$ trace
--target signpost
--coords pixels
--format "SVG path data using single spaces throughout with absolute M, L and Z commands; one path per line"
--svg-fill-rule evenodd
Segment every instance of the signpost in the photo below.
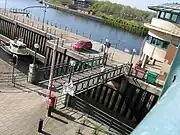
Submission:
M 65 98 L 66 102 L 65 100 L 66 106 L 67 108 L 69 103 L 70 97 L 70 96 L 74 96 L 74 88 L 73 83 L 71 80 L 70 83 L 65 83 L 63 86 L 63 94 L 65 95 L 66 93 L 66 100 Z

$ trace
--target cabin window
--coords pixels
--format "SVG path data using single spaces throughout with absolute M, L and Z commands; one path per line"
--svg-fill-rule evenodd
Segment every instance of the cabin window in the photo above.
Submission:
M 151 44 L 156 45 L 156 38 L 153 37 L 151 41 Z
M 166 13 L 164 18 L 168 20 L 171 18 L 171 13 Z
M 18 48 L 18 46 L 14 44 L 12 45 L 16 48 Z
M 177 19 L 177 23 L 180 24 L 180 15 L 178 15 Z
M 23 49 L 27 47 L 25 46 L 19 46 L 19 49 Z
M 163 49 L 167 49 L 169 44 L 171 44 L 169 42 L 165 41 L 164 42 L 162 46 Z
M 161 40 L 161 39 L 156 38 L 149 35 L 148 36 L 147 41 L 149 44 L 157 46 L 158 48 L 167 49 L 169 44 L 171 44 L 169 42 Z
M 178 17 L 178 15 L 174 14 L 172 14 L 171 21 L 176 22 L 176 21 Z
M 161 12 L 160 17 L 160 18 L 164 18 L 165 12 Z

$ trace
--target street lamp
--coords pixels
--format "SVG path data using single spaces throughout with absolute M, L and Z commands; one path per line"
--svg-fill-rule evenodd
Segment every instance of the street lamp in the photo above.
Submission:
M 6 12 L 7 1 L 8 0 L 5 0 L 5 10 Z
M 40 46 L 38 46 L 40 45 L 36 43 L 35 45 L 34 43 L 35 53 L 33 61 L 33 66 L 35 64 L 36 58 L 37 48 L 38 50 Z
M 44 4 L 43 5 L 45 9 L 44 10 L 43 21 L 42 30 L 44 30 L 44 26 L 46 13 L 47 9 L 49 6 L 50 5 Z
M 13 69 L 12 78 L 12 82 L 14 85 L 15 88 L 15 72 L 14 74 L 15 70 L 15 66 L 17 66 L 18 62 L 18 56 L 15 54 L 14 53 L 12 57 Z
M 131 58 L 130 63 L 131 65 L 132 63 L 133 59 L 136 52 L 136 49 L 133 49 Z
M 104 55 L 103 53 L 104 57 L 103 55 L 104 59 L 103 57 L 104 61 L 103 63 L 105 64 L 103 65 L 106 65 L 107 59 L 108 51 L 111 45 L 111 44 L 108 39 L 106 39 L 104 45 L 105 46 L 104 49 Z M 107 50 L 107 51 L 106 52 L 106 50 Z
M 71 79 L 72 72 L 74 68 L 75 64 L 76 66 L 76 61 L 72 60 L 70 62 L 70 74 L 68 83 L 70 83 Z

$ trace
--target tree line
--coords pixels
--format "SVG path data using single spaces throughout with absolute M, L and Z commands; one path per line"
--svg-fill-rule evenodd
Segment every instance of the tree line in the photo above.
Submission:
M 97 12 L 96 15 L 100 15 L 101 13 L 111 16 L 113 16 L 125 19 L 131 20 L 135 20 L 141 22 L 150 22 L 153 16 L 154 18 L 155 14 L 155 13 L 147 11 L 140 10 L 135 8 L 133 8 L 129 6 L 125 6 L 120 4 L 108 2 L 109 1 L 94 1 L 94 4 L 90 7 L 88 8 L 95 10 Z

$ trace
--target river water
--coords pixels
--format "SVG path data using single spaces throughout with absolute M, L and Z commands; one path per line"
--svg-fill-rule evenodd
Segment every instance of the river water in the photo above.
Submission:
M 66 26 L 68 30 L 72 30 L 74 33 L 78 31 L 79 34 L 88 37 L 91 33 L 91 39 L 93 40 L 100 41 L 98 42 L 103 41 L 107 38 L 109 39 L 113 47 L 117 48 L 118 49 L 123 50 L 126 48 L 130 50 L 135 49 L 136 49 L 138 55 L 143 41 L 143 38 L 121 30 L 108 26 L 96 21 L 91 20 L 81 17 L 63 12 L 56 10 L 57 9 L 48 8 L 46 14 L 45 20 L 52 23 L 53 25 L 57 24 L 58 27 L 65 29 Z M 32 6 L 41 5 L 37 0 L 7 0 L 7 8 L 18 8 L 22 9 L 26 7 Z M 44 12 L 44 8 L 29 8 L 30 12 L 32 16 L 37 18 L 39 17 L 42 21 Z M 5 0 L 0 0 L 0 8 L 4 8 L 5 6 Z

